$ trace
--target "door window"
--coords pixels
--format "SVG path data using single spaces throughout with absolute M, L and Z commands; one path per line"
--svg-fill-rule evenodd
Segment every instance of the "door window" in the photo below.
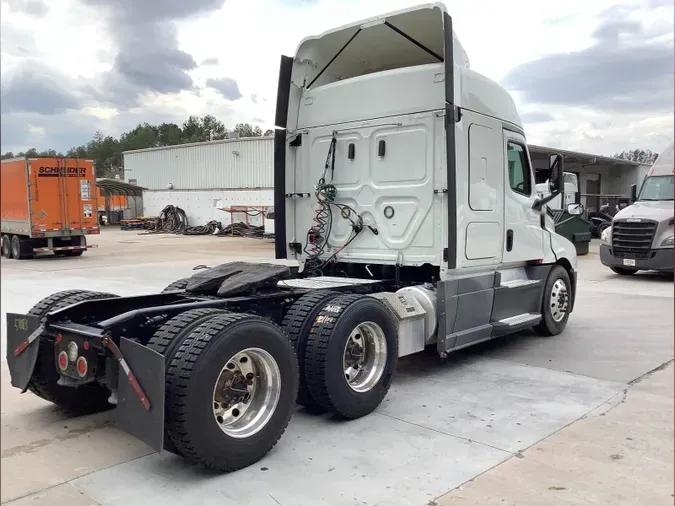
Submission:
M 509 176 L 509 183 L 512 190 L 517 193 L 528 196 L 531 196 L 531 173 L 527 155 L 524 146 L 510 140 L 507 145 L 508 168 Z

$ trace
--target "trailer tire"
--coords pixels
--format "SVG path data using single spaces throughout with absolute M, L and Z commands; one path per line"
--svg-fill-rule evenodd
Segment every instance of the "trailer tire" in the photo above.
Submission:
M 392 315 L 382 302 L 370 296 L 354 294 L 339 296 L 323 307 L 314 321 L 308 339 L 305 356 L 305 380 L 313 398 L 325 409 L 347 419 L 356 419 L 371 413 L 379 406 L 389 390 L 395 372 L 398 355 L 398 340 L 396 323 Z M 345 369 L 346 360 L 355 361 L 354 348 L 360 346 L 360 356 L 366 357 L 365 363 L 358 363 Z
M 572 292 L 570 277 L 566 269 L 560 265 L 554 265 L 549 274 L 545 285 L 541 308 L 542 316 L 542 320 L 533 328 L 539 335 L 547 337 L 558 335 L 563 331 L 567 323 L 570 312 Z
M 182 343 L 168 366 L 166 387 L 167 405 L 166 429 L 179 453 L 191 461 L 220 472 L 229 472 L 244 468 L 262 459 L 274 447 L 285 431 L 295 407 L 298 387 L 298 370 L 297 359 L 289 340 L 280 328 L 268 319 L 252 315 L 230 313 L 212 317 L 194 330 Z M 244 394 L 248 381 L 253 381 L 252 390 Z M 233 387 L 229 380 L 243 381 Z M 262 377 L 260 383 L 255 382 L 255 376 Z M 219 383 L 231 373 L 225 384 Z
M 32 393 L 74 415 L 83 415 L 107 410 L 115 407 L 107 401 L 110 394 L 108 388 L 98 383 L 92 383 L 75 388 L 61 386 L 57 384 L 59 377 L 54 360 L 54 342 L 43 335 L 40 340 L 37 361 L 28 388 Z M 51 311 L 82 301 L 118 297 L 117 295 L 101 292 L 94 292 L 82 290 L 68 290 L 55 293 L 38 302 L 28 313 L 42 319 Z
M 183 278 L 170 283 L 167 287 L 163 289 L 161 293 L 171 292 L 174 291 L 185 290 L 190 279 L 191 278 Z
M 11 237 L 8 235 L 3 235 L 2 238 L 2 254 L 5 258 L 10 259 L 12 258 L 11 247 Z
M 295 350 L 298 358 L 300 381 L 297 402 L 309 412 L 316 414 L 322 414 L 326 410 L 314 400 L 308 389 L 304 376 L 304 366 L 306 346 L 310 331 L 317 316 L 326 303 L 340 295 L 340 292 L 320 290 L 322 291 L 313 291 L 304 295 L 294 302 L 284 317 L 282 326 Z
M 14 235 L 11 239 L 11 252 L 12 258 L 19 260 L 27 259 L 33 257 L 32 250 L 30 243 L 20 236 Z
M 82 249 L 79 249 L 81 250 L 68 250 L 64 252 L 64 256 L 71 257 L 81 256 L 84 252 L 86 250 Z
M 148 342 L 146 346 L 164 356 L 167 370 L 169 365 L 181 343 L 189 336 L 191 332 L 201 324 L 216 315 L 223 314 L 227 314 L 226 310 L 211 308 L 204 308 L 185 311 L 175 316 L 167 321 L 156 331 Z M 180 455 L 167 433 L 165 430 L 164 441 L 164 450 Z

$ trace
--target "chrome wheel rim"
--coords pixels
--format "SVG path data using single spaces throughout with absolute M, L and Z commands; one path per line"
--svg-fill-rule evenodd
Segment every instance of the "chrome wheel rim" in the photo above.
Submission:
M 554 321 L 558 323 L 564 319 L 568 309 L 569 299 L 569 295 L 567 287 L 562 279 L 557 279 L 553 286 L 550 295 L 550 305 L 551 315 Z
M 239 352 L 228 360 L 219 375 L 213 390 L 213 413 L 217 424 L 224 433 L 233 438 L 247 438 L 259 432 L 269 421 L 275 411 L 281 395 L 281 374 L 276 360 L 266 351 L 259 348 L 249 348 Z
M 343 367 L 345 379 L 352 390 L 361 393 L 370 391 L 379 381 L 385 369 L 387 352 L 387 345 L 384 332 L 380 326 L 372 322 L 365 322 L 358 325 L 349 335 L 343 353 Z

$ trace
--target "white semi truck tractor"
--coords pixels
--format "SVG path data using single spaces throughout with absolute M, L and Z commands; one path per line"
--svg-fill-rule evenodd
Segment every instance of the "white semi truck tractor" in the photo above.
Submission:
M 631 186 L 631 204 L 617 213 L 613 218 L 611 227 L 604 230 L 601 236 L 600 257 L 602 264 L 608 267 L 614 272 L 621 275 L 631 275 L 641 270 L 652 270 L 667 273 L 674 273 L 674 256 L 673 243 L 675 219 L 673 206 L 674 198 L 674 146 L 672 142 L 658 157 L 645 178 L 638 194 L 636 185 Z
M 226 472 L 250 465 L 265 456 L 284 433 L 297 401 L 311 412 L 331 412 L 347 420 L 366 416 L 380 406 L 392 383 L 398 358 L 432 347 L 443 358 L 455 350 L 532 327 L 547 337 L 564 332 L 576 295 L 577 263 L 574 245 L 556 233 L 544 206 L 562 190 L 563 160 L 559 154 L 550 158 L 550 196 L 538 198 L 524 131 L 512 98 L 499 85 L 471 70 L 466 55 L 452 29 L 452 19 L 442 4 L 427 4 L 355 23 L 303 40 L 294 56 L 281 59 L 276 115 L 274 209 L 276 258 L 292 262 L 273 264 L 232 262 L 201 270 L 168 286 L 162 293 L 130 297 L 80 290 L 61 291 L 37 303 L 27 314 L 8 314 L 8 363 L 13 385 L 77 413 L 116 407 L 122 427 L 157 450 L 166 450 L 210 468 Z

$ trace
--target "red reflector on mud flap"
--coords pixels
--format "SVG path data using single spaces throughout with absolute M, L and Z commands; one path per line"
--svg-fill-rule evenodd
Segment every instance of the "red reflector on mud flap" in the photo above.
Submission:
M 139 384 L 117 345 L 112 340 L 107 334 L 103 339 L 103 345 L 111 351 L 118 361 L 129 381 L 147 412 L 150 410 L 151 406 L 150 402 Z
M 40 327 L 18 345 L 14 349 L 13 353 L 15 357 L 20 355 L 24 351 L 26 350 L 31 343 L 41 335 L 43 329 Z

